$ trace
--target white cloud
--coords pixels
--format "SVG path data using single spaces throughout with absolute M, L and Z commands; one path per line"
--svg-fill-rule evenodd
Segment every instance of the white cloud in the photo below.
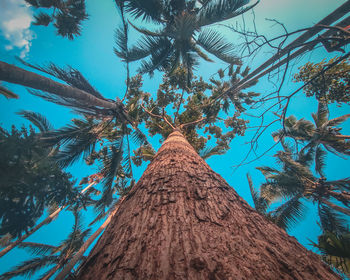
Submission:
M 4 46 L 7 51 L 11 50 L 15 48 L 20 51 L 20 57 L 24 58 L 29 51 L 31 45 L 31 41 L 34 37 L 33 32 L 29 29 L 32 21 L 33 21 L 33 16 L 28 4 L 27 6 L 23 0 L 0 0 L 0 32 L 3 37 L 8 41 L 8 44 Z

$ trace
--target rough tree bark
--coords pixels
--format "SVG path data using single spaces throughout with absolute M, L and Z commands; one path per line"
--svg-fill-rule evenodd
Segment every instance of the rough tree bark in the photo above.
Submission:
M 143 175 L 120 206 L 119 210 L 80 269 L 78 279 L 168 279 L 235 279 L 270 279 L 340 279 L 313 253 L 307 250 L 284 231 L 259 214 L 245 202 L 223 178 L 212 170 L 199 156 L 179 131 L 175 131 L 168 137 Z

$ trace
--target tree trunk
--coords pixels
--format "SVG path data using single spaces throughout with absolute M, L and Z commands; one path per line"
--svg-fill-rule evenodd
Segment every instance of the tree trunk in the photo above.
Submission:
M 0 61 L 0 80 L 11 83 L 17 84 L 35 89 L 41 90 L 47 92 L 60 96 L 60 97 L 71 98 L 81 102 L 84 104 L 92 106 L 99 106 L 103 108 L 110 109 L 116 109 L 116 104 L 109 101 L 98 98 L 82 90 L 66 85 L 57 82 L 44 76 L 34 73 L 4 62 Z
M 162 279 L 166 280 L 177 279 L 235 279 L 272 279 L 342 279 L 336 275 L 321 261 L 317 255 L 307 250 L 285 232 L 253 209 L 229 186 L 225 180 L 211 169 L 200 157 L 179 131 L 175 131 L 168 137 L 139 181 L 124 200 L 116 214 L 79 271 L 78 280 L 91 279 Z

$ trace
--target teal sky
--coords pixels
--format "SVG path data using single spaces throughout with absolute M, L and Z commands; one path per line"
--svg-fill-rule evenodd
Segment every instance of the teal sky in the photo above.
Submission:
M 21 66 L 14 56 L 20 56 L 31 64 L 45 64 L 51 61 L 61 66 L 68 65 L 78 69 L 105 97 L 113 99 L 124 95 L 126 74 L 125 67 L 113 53 L 114 41 L 114 31 L 121 22 L 113 0 L 105 0 L 101 1 L 87 0 L 87 11 L 91 17 L 84 23 L 82 35 L 73 41 L 56 36 L 53 26 L 45 27 L 29 25 L 33 19 L 33 11 L 24 5 L 24 0 L 0 0 L 0 60 Z M 339 0 L 261 0 L 254 12 L 257 31 L 271 38 L 284 32 L 281 27 L 265 19 L 275 19 L 285 24 L 289 31 L 312 26 L 346 1 Z M 243 166 L 234 172 L 232 167 L 242 160 L 250 147 L 245 143 L 249 141 L 252 133 L 248 131 L 245 136 L 235 138 L 231 145 L 231 149 L 226 155 L 213 157 L 208 160 L 209 165 L 218 173 L 225 178 L 246 201 L 253 205 L 246 178 L 247 171 L 251 174 L 256 187 L 263 181 L 263 177 L 254 167 L 276 163 L 272 152 L 252 164 Z M 43 113 L 56 128 L 68 124 L 71 119 L 78 116 L 70 114 L 70 110 L 32 96 L 22 87 L 10 85 L 8 87 L 21 96 L 19 100 L 8 100 L 0 95 L 0 124 L 8 129 L 13 124 L 18 126 L 26 122 L 15 114 L 18 110 L 25 109 Z M 64 238 L 71 228 L 73 220 L 70 214 L 63 214 L 54 222 L 42 229 L 27 241 L 47 242 L 54 245 Z M 316 217 L 311 203 L 307 218 L 290 232 L 305 246 L 311 250 L 310 240 L 316 241 L 320 230 L 315 221 Z M 317 103 L 312 99 L 308 99 L 300 92 L 292 101 L 288 113 L 311 120 L 311 113 L 317 110 Z M 328 154 L 328 161 L 326 173 L 330 179 L 348 177 L 349 162 Z M 323 59 L 329 59 L 337 54 L 330 54 L 320 48 L 291 63 L 291 70 L 287 76 L 287 81 L 291 80 L 298 67 L 309 61 L 318 62 Z M 0 260 L 0 274 L 29 257 L 24 251 L 14 250 Z M 222 62 L 201 64 L 195 74 L 206 79 L 214 74 L 220 68 L 226 67 Z M 272 55 L 270 50 L 264 50 L 253 59 L 248 59 L 243 62 L 253 69 Z M 154 94 L 162 77 L 157 73 L 152 80 L 145 76 L 144 90 Z M 69 170 L 78 179 L 94 172 L 81 162 Z M 274 143 L 269 133 L 279 128 L 278 124 L 261 137 L 258 152 L 262 152 Z M 276 88 L 264 77 L 253 90 L 266 95 Z M 331 106 L 331 118 L 349 112 L 349 106 L 337 107 Z M 289 94 L 301 85 L 289 82 L 283 86 L 282 93 Z M 228 39 L 238 44 L 240 39 L 236 34 L 226 30 L 224 32 Z M 244 17 L 247 27 L 252 28 L 253 13 L 249 12 Z M 242 16 L 227 23 L 242 26 Z M 344 124 L 343 134 L 350 134 L 350 121 Z M 135 173 L 138 180 L 146 166 L 146 164 Z M 131 73 L 136 75 L 137 63 L 131 65 Z M 155 140 L 150 140 L 157 149 L 160 144 Z M 131 41 L 135 40 L 136 32 L 132 32 Z M 91 219 L 91 213 L 85 219 L 87 224 Z M 255 125 L 256 121 L 252 120 L 250 125 Z

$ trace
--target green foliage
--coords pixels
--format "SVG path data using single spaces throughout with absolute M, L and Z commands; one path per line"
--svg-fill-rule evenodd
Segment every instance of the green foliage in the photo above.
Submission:
M 341 62 L 324 73 L 316 78 L 312 78 L 322 70 L 328 65 L 334 62 L 338 58 L 336 57 L 327 62 L 324 60 L 319 63 L 308 63 L 302 67 L 300 69 L 299 73 L 294 76 L 294 82 L 303 82 L 304 84 L 308 83 L 304 88 L 304 93 L 308 96 L 315 96 L 317 100 L 328 103 L 332 103 L 337 102 L 338 104 L 343 103 L 348 103 L 350 100 L 350 90 L 349 86 L 350 76 L 350 68 L 349 59 Z
M 350 231 L 345 231 L 345 232 L 338 234 L 330 232 L 324 232 L 318 239 L 318 244 L 313 243 L 314 247 L 318 248 L 320 250 L 323 260 L 333 267 L 339 271 L 345 273 L 349 278 L 350 274 Z
M 159 29 L 155 31 L 152 31 L 132 25 L 135 29 L 143 35 L 137 44 L 129 49 L 127 55 L 125 52 L 124 44 L 120 44 L 125 36 L 121 32 L 116 33 L 122 38 L 117 40 L 117 47 L 115 53 L 124 60 L 127 56 L 129 62 L 143 59 L 139 69 L 140 73 L 148 73 L 152 75 L 155 70 L 166 71 L 171 73 L 181 64 L 187 71 L 186 83 L 189 84 L 192 77 L 193 68 L 198 64 L 199 57 L 207 61 L 213 61 L 201 50 L 204 50 L 222 60 L 231 64 L 240 64 L 240 60 L 234 55 L 234 45 L 227 41 L 216 31 L 208 27 L 203 27 L 240 15 L 255 6 L 246 6 L 249 1 L 239 1 L 235 0 L 215 1 L 203 3 L 202 1 L 162 1 L 158 0 L 146 1 L 123 1 L 116 0 L 117 5 L 122 9 L 122 15 L 124 9 L 130 15 L 135 18 L 140 18 L 147 21 L 152 21 Z
M 242 105 L 247 102 L 245 99 L 238 101 L 239 107 L 232 117 L 224 117 L 221 111 L 224 109 L 224 114 L 228 115 L 233 108 L 228 101 L 228 97 L 220 99 L 217 97 L 221 94 L 230 86 L 230 82 L 212 80 L 211 84 L 204 82 L 201 78 L 192 80 L 190 88 L 186 84 L 187 69 L 183 67 L 179 67 L 172 72 L 164 76 L 163 83 L 159 86 L 156 97 L 152 98 L 150 94 L 142 91 L 142 80 L 140 76 L 133 77 L 130 81 L 130 88 L 127 98 L 127 108 L 131 116 L 135 117 L 138 123 L 145 122 L 145 125 L 150 135 L 160 134 L 164 140 L 173 131 L 173 127 L 180 127 L 185 137 L 198 152 L 204 149 L 208 140 L 212 139 L 213 136 L 216 140 L 216 149 L 220 154 L 229 149 L 229 144 L 236 135 L 244 135 L 246 128 L 247 120 L 240 118 L 240 110 L 244 110 Z M 137 160 L 137 165 L 141 164 L 140 160 L 149 158 L 142 156 L 142 149 L 138 149 L 133 160 Z M 206 134 L 200 137 L 200 130 Z M 245 96 L 244 92 L 239 96 Z M 171 112 L 172 116 L 166 112 Z
M 349 206 L 349 199 L 348 192 L 350 187 L 348 178 L 336 181 L 327 181 L 325 177 L 318 178 L 311 172 L 310 167 L 313 161 L 315 151 L 311 149 L 306 153 L 302 151 L 296 154 L 290 150 L 277 152 L 276 157 L 281 166 L 281 170 L 268 167 L 257 167 L 262 172 L 266 179 L 266 183 L 262 184 L 260 188 L 260 195 L 271 204 L 271 202 L 284 201 L 279 207 L 269 212 L 265 211 L 265 214 L 278 225 L 286 229 L 293 225 L 303 218 L 305 214 L 305 209 L 302 199 L 308 199 L 319 204 L 319 214 L 322 226 L 329 230 L 344 229 L 343 221 L 338 211 L 343 213 L 347 213 Z M 334 205 L 334 209 L 328 207 L 328 203 L 332 198 L 343 204 L 346 208 Z
M 36 15 L 34 16 L 36 21 L 32 24 L 48 26 L 52 21 L 57 30 L 57 34 L 63 37 L 67 37 L 68 39 L 73 40 L 75 36 L 81 36 L 81 29 L 82 21 L 86 20 L 88 17 L 85 10 L 85 0 L 24 0 L 29 4 L 35 9 L 46 9 L 50 13 L 46 13 L 41 11 Z
M 1 223 L 0 232 L 1 237 L 9 232 L 13 237 L 17 237 L 34 226 L 38 218 L 40 218 L 48 206 L 52 204 L 63 205 L 75 197 L 76 193 L 72 187 L 71 175 L 62 171 L 53 160 L 50 154 L 53 151 L 49 148 L 45 148 L 32 127 L 28 129 L 24 127 L 18 129 L 13 126 L 10 132 L 0 127 L 0 152 L 2 159 L 0 165 L 0 175 L 1 179 L 0 184 L 0 219 Z M 37 126 L 44 128 L 48 125 L 45 121 Z
M 295 116 L 291 116 L 285 119 L 284 128 L 272 133 L 272 135 L 275 141 L 280 140 L 282 143 L 287 144 L 286 139 L 292 139 L 293 141 L 300 149 L 304 154 L 313 155 L 315 163 L 315 169 L 318 174 L 323 175 L 323 170 L 326 153 L 328 151 L 337 155 L 350 155 L 350 147 L 349 136 L 343 135 L 339 132 L 343 129 L 341 127 L 337 127 L 347 120 L 350 116 L 350 113 L 333 119 L 329 119 L 329 112 L 326 104 L 319 102 L 317 113 L 311 115 L 315 124 L 310 121 L 303 119 L 297 120 Z

